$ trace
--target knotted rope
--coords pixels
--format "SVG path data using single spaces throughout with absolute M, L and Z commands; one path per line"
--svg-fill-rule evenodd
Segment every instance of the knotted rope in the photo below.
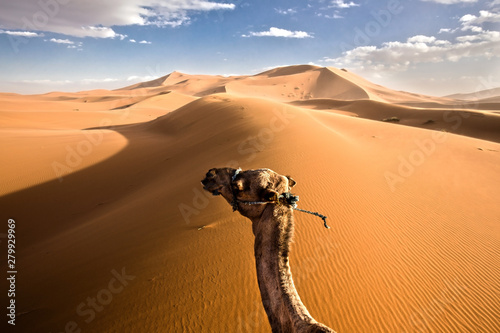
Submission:
M 303 212 L 320 217 L 323 220 L 325 228 L 330 229 L 330 228 L 327 224 L 326 220 L 327 216 L 325 216 L 316 212 L 313 212 L 305 210 L 300 209 L 296 207 L 291 207 L 295 210 L 297 210 Z
M 280 195 L 278 193 L 272 198 L 268 201 L 247 201 L 237 200 L 235 191 L 232 188 L 233 194 L 233 199 L 232 203 L 233 211 L 238 210 L 238 203 L 249 205 L 254 205 L 263 204 L 274 203 L 278 205 L 285 205 L 289 206 L 293 209 L 302 212 L 317 216 L 323 220 L 325 228 L 330 229 L 326 221 L 327 217 L 319 213 L 301 209 L 297 208 L 297 203 L 299 200 L 299 195 L 294 195 L 290 192 L 286 192 Z M 234 182 L 237 175 L 241 172 L 241 168 L 235 171 L 232 177 L 232 182 Z
M 276 201 L 270 201 L 276 203 L 290 206 L 292 209 L 303 212 L 320 217 L 323 220 L 325 228 L 330 229 L 326 221 L 327 217 L 323 215 L 316 212 L 312 212 L 310 211 L 297 208 L 297 202 L 299 201 L 299 197 L 298 195 L 294 195 L 290 192 L 286 192 L 276 197 Z

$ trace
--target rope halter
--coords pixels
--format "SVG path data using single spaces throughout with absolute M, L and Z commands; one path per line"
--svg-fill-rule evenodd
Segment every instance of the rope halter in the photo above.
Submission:
M 297 208 L 297 203 L 299 200 L 299 196 L 295 195 L 290 192 L 285 192 L 281 194 L 276 193 L 269 201 L 245 201 L 237 199 L 233 184 L 238 174 L 242 171 L 239 167 L 234 173 L 231 180 L 231 188 L 233 197 L 232 204 L 233 212 L 239 210 L 238 203 L 241 203 L 247 205 L 256 205 L 273 203 L 277 205 L 283 205 L 288 206 L 292 209 L 303 212 L 320 217 L 323 220 L 325 228 L 330 229 L 326 221 L 327 217 L 321 214 Z

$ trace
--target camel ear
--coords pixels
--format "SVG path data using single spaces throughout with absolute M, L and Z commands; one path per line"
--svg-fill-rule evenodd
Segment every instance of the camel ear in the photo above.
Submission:
M 296 181 L 289 176 L 285 176 L 288 178 L 289 187 L 291 188 L 296 185 Z
M 244 183 L 243 179 L 238 179 L 240 180 L 237 180 L 233 183 L 235 187 L 238 191 L 243 191 L 244 189 Z

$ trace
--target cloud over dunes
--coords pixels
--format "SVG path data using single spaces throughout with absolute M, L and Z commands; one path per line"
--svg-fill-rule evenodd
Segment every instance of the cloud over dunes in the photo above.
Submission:
M 351 1 L 350 2 L 346 2 L 343 0 L 333 0 L 328 7 L 333 8 L 347 8 L 361 6 Z
M 31 38 L 36 37 L 44 37 L 44 34 L 40 34 L 35 32 L 25 31 L 14 31 L 4 30 L 0 30 L 0 34 L 4 34 L 12 36 L 21 37 Z
M 440 40 L 433 36 L 418 35 L 408 38 L 406 42 L 394 41 L 386 42 L 379 46 L 360 46 L 344 52 L 339 58 L 325 58 L 324 61 L 331 63 L 335 66 L 355 68 L 366 70 L 406 70 L 411 64 L 424 63 L 437 63 L 445 61 L 455 62 L 465 58 L 485 58 L 490 59 L 500 54 L 500 31 L 486 30 L 481 26 L 485 23 L 500 22 L 500 14 L 480 10 L 479 16 L 469 14 L 462 16 L 459 20 L 461 27 L 454 29 L 441 29 L 438 33 L 467 33 L 448 40 Z
M 477 27 L 485 23 L 500 23 L 500 13 L 492 12 L 484 10 L 479 11 L 479 16 L 477 16 L 470 14 L 465 15 L 460 18 L 460 22 L 463 24 L 462 30 L 473 30 L 470 28 Z
M 292 31 L 275 27 L 271 27 L 268 31 L 255 32 L 251 32 L 247 35 L 242 35 L 242 37 L 272 37 L 293 38 L 313 38 L 313 36 L 308 33 L 304 31 Z
M 117 0 L 99 1 L 95 0 L 83 1 L 55 0 L 34 0 L 18 1 L 0 0 L 2 7 L 0 14 L 0 20 L 4 28 L 53 32 L 78 37 L 111 38 L 125 38 L 125 36 L 118 34 L 113 30 L 112 26 L 143 25 L 170 26 L 175 27 L 190 23 L 191 15 L 200 12 L 205 12 L 217 10 L 233 10 L 236 6 L 231 3 L 225 3 L 200 0 Z
M 74 44 L 74 42 L 68 39 L 58 39 L 52 38 L 48 41 L 55 43 L 62 44 Z
M 500 32 L 492 31 L 494 32 L 485 32 L 481 34 L 457 37 L 456 42 L 453 43 L 445 40 L 438 40 L 434 37 L 424 36 L 415 36 L 410 38 L 405 42 L 400 42 L 396 41 L 383 43 L 381 47 L 371 46 L 362 46 L 346 52 L 341 57 L 324 59 L 329 62 L 338 67 L 351 67 L 364 69 L 369 68 L 377 70 L 405 70 L 410 64 L 449 61 L 457 61 L 463 58 L 472 57 L 485 57 L 489 58 L 497 56 L 500 52 Z

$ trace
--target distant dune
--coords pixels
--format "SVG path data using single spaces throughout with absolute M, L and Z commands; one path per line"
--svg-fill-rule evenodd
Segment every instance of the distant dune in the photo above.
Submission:
M 464 100 L 476 101 L 486 99 L 495 98 L 496 96 L 497 100 L 500 95 L 500 87 L 496 88 L 484 90 L 483 90 L 472 93 L 453 94 L 446 97 L 455 99 Z
M 302 65 L 277 68 L 252 76 L 212 76 L 177 73 L 112 91 L 97 90 L 74 93 L 55 92 L 41 95 L 0 94 L 0 148 L 4 157 L 1 165 L 0 204 L 3 221 L 16 220 L 17 306 L 16 332 L 62 332 L 80 329 L 84 332 L 269 332 L 270 328 L 260 300 L 253 254 L 253 237 L 249 221 L 232 211 L 221 198 L 207 197 L 199 182 L 211 167 L 238 166 L 247 169 L 266 167 L 295 178 L 301 207 L 328 215 L 332 229 L 327 231 L 316 217 L 296 212 L 296 237 L 291 254 L 291 267 L 298 293 L 313 317 L 340 332 L 500 332 L 500 100 L 500 92 L 492 92 L 476 101 L 464 95 L 435 97 L 385 89 L 343 69 Z M 5 258 L 1 260 L 3 272 L 8 271 Z

